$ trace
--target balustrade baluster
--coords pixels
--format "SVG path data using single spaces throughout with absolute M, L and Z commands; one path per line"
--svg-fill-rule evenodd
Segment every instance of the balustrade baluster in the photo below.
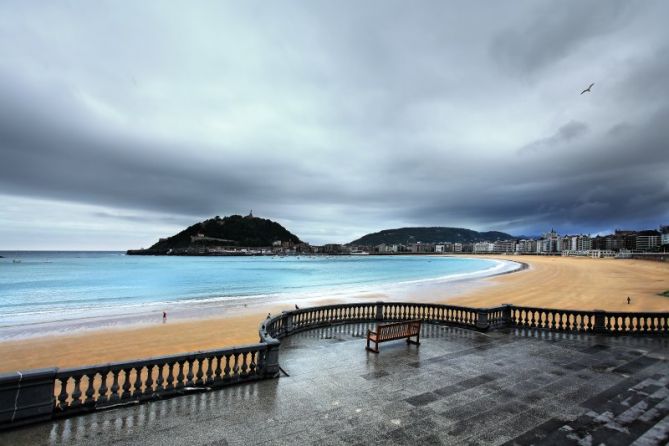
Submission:
M 176 379 L 176 386 L 174 386 L 178 389 L 184 387 L 184 375 L 183 370 L 185 362 L 185 360 L 179 360 L 177 361 L 179 370 Z
M 196 379 L 195 384 L 201 387 L 204 383 L 203 379 L 202 379 L 204 375 L 203 370 L 204 362 L 204 358 L 200 358 L 199 360 L 196 360 L 198 364 L 198 369 L 196 375 Z
M 97 373 L 90 373 L 86 375 L 88 383 L 87 384 L 87 389 L 85 393 L 86 397 L 84 404 L 87 405 L 93 405 L 95 402 L 94 396 L 95 392 L 94 387 L 94 380 Z
M 71 397 L 72 395 L 72 400 L 70 404 L 71 407 L 76 407 L 81 405 L 80 396 L 81 398 L 82 393 L 80 389 L 80 383 L 82 376 L 75 376 L 74 379 L 74 387 Z
M 142 394 L 142 371 L 145 367 L 141 366 L 139 367 L 134 368 L 135 372 L 135 377 L 134 384 L 133 386 L 134 390 L 132 394 L 133 398 L 139 398 Z
M 233 354 L 234 358 L 234 365 L 232 369 L 232 373 L 235 378 L 238 378 L 239 370 L 239 357 L 240 357 L 239 353 L 235 353 Z
M 65 410 L 68 406 L 67 400 L 68 398 L 67 386 L 69 379 L 70 378 L 60 378 L 59 381 L 61 385 L 60 391 L 57 399 L 58 399 L 59 403 L 59 407 L 61 410 Z
M 188 386 L 192 386 L 194 385 L 193 378 L 194 377 L 193 370 L 194 358 L 191 358 L 187 360 L 188 366 L 188 371 L 186 377 L 186 385 Z
M 249 373 L 250 375 L 254 375 L 256 374 L 257 362 L 257 357 L 258 353 L 256 352 L 250 352 L 250 356 Z
M 247 375 L 248 366 L 247 365 L 247 360 L 248 352 L 244 352 L 242 356 L 242 361 L 240 377 L 246 377 Z
M 111 389 L 110 401 L 115 402 L 119 400 L 120 399 L 118 394 L 119 386 L 118 375 L 119 377 L 120 370 L 116 369 L 112 371 L 113 377 L 113 381 Z
M 173 390 L 174 388 L 174 367 L 176 363 L 174 362 L 169 362 L 167 366 L 168 368 L 168 372 L 166 381 L 167 385 L 166 386 L 166 390 Z
M 100 372 L 100 377 L 101 381 L 99 390 L 98 391 L 98 404 L 103 404 L 108 401 L 107 394 L 108 389 L 107 384 L 107 380 L 109 372 L 108 369 L 104 371 Z
M 123 370 L 124 374 L 123 391 L 121 397 L 122 400 L 130 399 L 131 395 L 131 391 L 130 393 L 131 386 L 130 375 L 131 369 L 127 368 Z
M 212 356 L 207 359 L 207 365 L 206 380 L 205 382 L 209 385 L 213 383 L 214 381 L 214 364 L 215 358 L 216 357 Z
M 147 375 L 145 383 L 144 391 L 144 395 L 150 396 L 154 394 L 154 381 L 153 377 L 154 371 L 157 366 L 158 370 L 158 376 L 160 376 L 160 370 L 162 369 L 162 365 L 148 365 L 147 368 Z M 159 391 L 159 387 L 160 386 L 156 385 L 156 391 Z
M 229 379 L 230 377 L 230 369 L 231 371 L 230 364 L 230 354 L 226 354 L 225 356 L 225 360 L 224 375 L 224 379 Z

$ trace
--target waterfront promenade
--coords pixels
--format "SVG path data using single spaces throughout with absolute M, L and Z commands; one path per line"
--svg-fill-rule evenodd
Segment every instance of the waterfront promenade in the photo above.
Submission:
M 663 337 L 604 336 L 508 328 L 483 333 L 463 328 L 424 324 L 420 347 L 408 346 L 403 341 L 382 344 L 380 355 L 364 352 L 364 333 L 375 324 L 351 324 L 305 331 L 282 339 L 280 362 L 288 376 L 140 405 L 134 405 L 0 433 L 1 445 L 135 444 L 140 445 L 254 445 L 312 444 L 327 445 L 374 444 L 629 444 L 644 445 L 663 444 L 669 434 L 669 338 Z

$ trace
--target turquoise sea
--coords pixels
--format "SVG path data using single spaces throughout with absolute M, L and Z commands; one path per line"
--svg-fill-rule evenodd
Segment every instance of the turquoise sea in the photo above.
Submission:
M 130 256 L 117 252 L 0 252 L 0 304 L 0 338 L 44 334 L 55 328 L 104 325 L 121 321 L 141 322 L 148 317 L 154 318 L 164 310 L 176 315 L 202 313 L 213 307 L 252 305 L 257 302 L 282 301 L 298 302 L 302 299 L 319 296 L 356 294 L 378 290 L 394 285 L 434 280 L 446 281 L 499 273 L 514 268 L 516 264 L 489 260 L 458 257 L 394 256 L 375 256 L 203 257 L 162 257 Z

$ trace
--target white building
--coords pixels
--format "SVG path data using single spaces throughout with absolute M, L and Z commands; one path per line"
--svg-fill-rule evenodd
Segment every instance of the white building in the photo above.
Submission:
M 494 243 L 486 242 L 478 242 L 473 244 L 473 252 L 476 253 L 489 253 L 494 252 L 495 245 Z
M 516 240 L 506 240 L 504 241 L 498 241 L 494 242 L 493 251 L 497 253 L 502 253 L 515 252 L 516 248 Z

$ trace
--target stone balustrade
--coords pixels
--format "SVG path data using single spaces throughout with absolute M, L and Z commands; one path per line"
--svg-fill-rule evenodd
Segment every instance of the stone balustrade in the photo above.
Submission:
M 260 343 L 251 345 L 91 366 L 62 369 L 52 368 L 0 374 L 0 429 L 112 407 L 122 404 L 135 404 L 191 392 L 208 390 L 230 385 L 279 376 L 279 355 L 280 339 L 301 331 L 347 323 L 362 323 L 421 319 L 429 324 L 450 325 L 482 331 L 504 328 L 616 335 L 669 335 L 669 312 L 657 313 L 636 313 L 550 309 L 509 305 L 490 308 L 473 308 L 439 304 L 396 302 L 373 302 L 322 306 L 286 311 L 262 321 L 259 328 Z
M 654 313 L 648 312 L 640 313 L 608 312 L 601 310 L 567 310 L 517 306 L 507 304 L 491 308 L 475 308 L 438 304 L 395 302 L 378 302 L 372 303 L 340 304 L 286 311 L 263 322 L 260 327 L 261 340 L 277 340 L 300 331 L 343 323 L 394 321 L 421 319 L 427 323 L 457 326 L 476 329 L 481 331 L 509 327 L 525 329 L 539 329 L 563 332 L 587 332 L 595 334 L 630 335 L 669 335 L 669 312 Z
M 251 345 L 230 348 L 156 357 L 140 360 L 110 363 L 92 366 L 60 369 L 56 368 L 0 375 L 0 428 L 103 409 L 123 404 L 134 404 L 173 396 L 193 391 L 208 390 L 225 386 L 278 376 L 278 342 L 270 341 Z

